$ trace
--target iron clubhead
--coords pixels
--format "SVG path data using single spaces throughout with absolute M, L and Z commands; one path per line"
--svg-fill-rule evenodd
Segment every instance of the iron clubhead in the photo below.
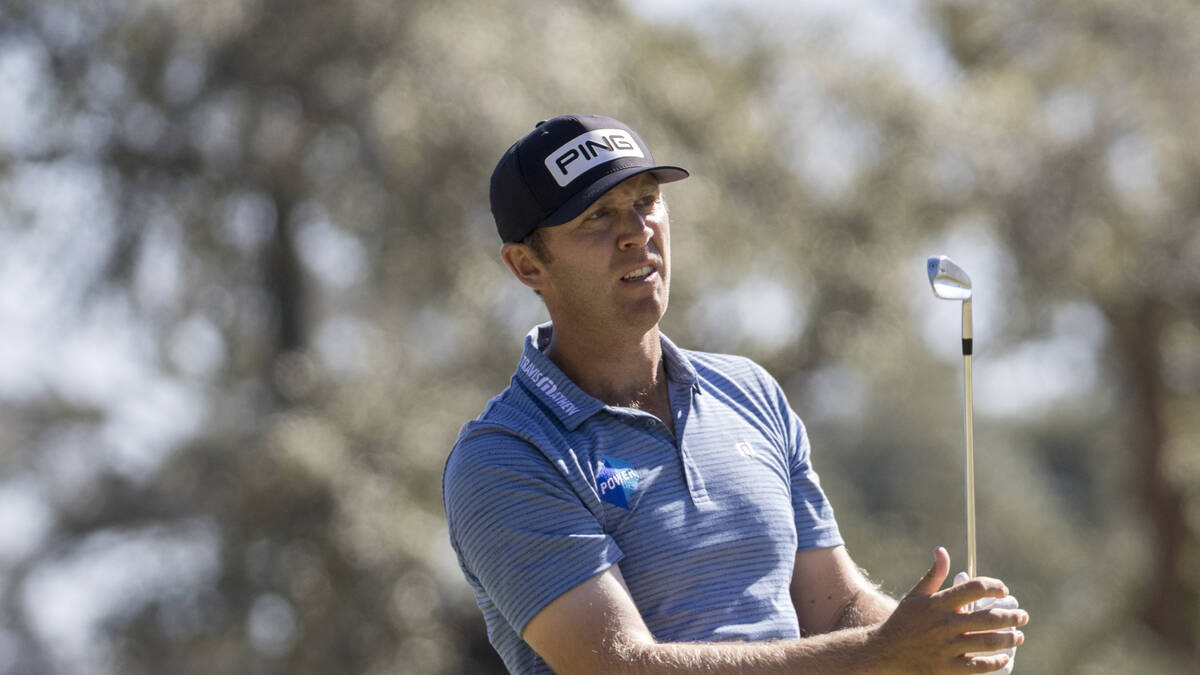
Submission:
M 972 296 L 972 286 L 970 278 L 963 269 L 946 255 L 928 257 L 926 264 L 929 280 L 934 293 L 938 298 L 952 300 L 969 300 Z

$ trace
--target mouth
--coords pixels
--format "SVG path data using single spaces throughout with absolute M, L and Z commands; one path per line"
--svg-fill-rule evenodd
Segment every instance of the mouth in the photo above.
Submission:
M 635 283 L 647 280 L 654 276 L 657 272 L 656 268 L 652 265 L 645 265 L 632 271 L 621 277 L 621 282 Z

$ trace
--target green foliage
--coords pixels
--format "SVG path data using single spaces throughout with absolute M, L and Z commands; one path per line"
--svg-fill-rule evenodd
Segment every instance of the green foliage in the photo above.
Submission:
M 961 559 L 958 362 L 928 335 L 955 336 L 921 278 L 923 256 L 957 244 L 994 271 L 977 310 L 998 317 L 977 327 L 977 365 L 1034 362 L 1047 380 L 1064 375 L 1045 360 L 1081 343 L 1066 393 L 1012 406 L 976 393 L 981 572 L 1005 578 L 1034 615 L 1017 667 L 1028 673 L 1184 672 L 1200 659 L 1197 426 L 1200 340 L 1195 128 L 1198 14 L 1191 4 L 930 2 L 928 12 L 947 71 L 933 88 L 913 80 L 889 59 L 854 56 L 798 18 L 724 14 L 719 43 L 682 26 L 645 23 L 620 2 L 301 0 L 143 2 L 37 0 L 0 8 L 0 64 L 38 84 L 21 103 L 39 114 L 36 135 L 0 131 L 0 235 L 8 245 L 4 268 L 26 270 L 42 293 L 24 293 L 50 349 L 66 344 L 84 355 L 42 353 L 23 378 L 0 380 L 0 507 L 34 493 L 49 515 L 24 545 L 0 546 L 0 673 L 102 672 L 473 673 L 500 671 L 445 535 L 439 475 L 458 428 L 508 382 L 521 338 L 545 310 L 500 264 L 485 190 L 496 158 L 536 121 L 567 111 L 600 112 L 629 122 L 664 160 L 690 168 L 693 178 L 665 188 L 674 227 L 674 292 L 664 329 L 682 346 L 747 353 L 771 369 L 808 425 L 818 464 L 854 558 L 890 591 L 904 593 L 940 543 Z M 111 588 L 80 613 L 93 638 L 56 641 L 68 587 Z M 995 396 L 1025 398 L 1010 385 Z

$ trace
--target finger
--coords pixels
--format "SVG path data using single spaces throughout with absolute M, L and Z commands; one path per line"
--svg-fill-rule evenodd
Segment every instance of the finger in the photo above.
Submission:
M 1000 655 L 965 655 L 957 659 L 963 664 L 963 668 L 962 672 L 973 673 L 990 673 L 1002 669 L 1008 664 L 1010 657 L 1004 653 Z
M 1010 629 L 1006 630 L 971 633 L 959 636 L 954 643 L 955 652 L 978 656 L 1016 648 L 1024 643 L 1024 634 L 1017 630 Z
M 1027 624 L 1029 619 L 1028 613 L 1023 610 L 1004 610 L 990 609 L 988 610 L 977 610 L 959 616 L 954 624 L 955 629 L 965 633 L 969 632 L 998 630 L 1010 628 L 1021 627 Z
M 932 566 L 909 592 L 906 597 L 923 596 L 928 596 L 936 593 L 943 583 L 948 575 L 950 559 L 947 551 L 942 547 L 937 547 L 934 552 L 934 561 Z
M 977 601 L 985 597 L 1002 598 L 1010 593 L 1002 581 L 988 577 L 976 577 L 940 592 L 938 599 L 948 606 L 959 608 Z
M 955 576 L 952 582 L 952 586 L 956 586 L 960 585 L 965 582 L 971 577 L 965 572 L 958 572 Z

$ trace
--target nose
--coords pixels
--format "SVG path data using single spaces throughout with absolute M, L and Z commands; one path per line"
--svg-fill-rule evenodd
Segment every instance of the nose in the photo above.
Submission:
M 635 207 L 631 207 L 624 211 L 621 218 L 620 229 L 617 244 L 619 249 L 624 250 L 643 247 L 649 242 L 653 235 L 653 230 L 646 221 L 646 216 Z

